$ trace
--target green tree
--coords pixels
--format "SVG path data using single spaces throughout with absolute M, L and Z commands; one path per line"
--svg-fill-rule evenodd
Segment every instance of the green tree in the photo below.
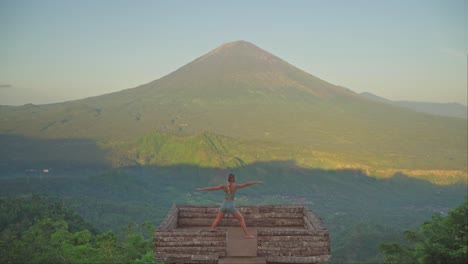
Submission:
M 381 249 L 385 255 L 385 263 L 458 263 L 463 264 L 468 263 L 468 196 L 465 196 L 465 203 L 448 212 L 448 216 L 444 217 L 439 213 L 432 216 L 431 220 L 424 223 L 416 230 L 405 231 L 405 235 L 407 242 L 406 244 L 391 243 L 381 245 Z
M 102 233 L 96 236 L 96 246 L 99 250 L 101 254 L 99 263 L 121 263 L 124 257 L 123 255 L 125 251 L 118 239 L 117 235 L 114 233 L 109 231 L 109 232 Z
M 107 232 L 95 235 L 95 228 L 86 222 L 75 212 L 69 210 L 59 203 L 37 197 L 37 199 L 0 199 L 0 238 L 0 263 L 62 263 L 66 264 L 103 263 L 126 263 L 145 264 L 154 263 L 153 237 L 154 225 L 149 222 L 141 224 L 130 223 L 123 229 L 121 239 L 114 232 Z
M 64 262 L 62 256 L 51 241 L 52 235 L 58 232 L 60 234 L 67 231 L 68 227 L 66 221 L 56 221 L 49 218 L 44 218 L 39 220 L 24 233 L 20 239 L 13 241 L 10 251 L 6 260 L 6 263 L 44 263 L 48 262 L 51 263 Z
M 123 246 L 126 253 L 126 263 L 154 263 L 154 254 L 152 233 L 154 229 L 154 225 L 150 222 L 146 222 L 140 225 L 133 223 L 129 223 L 126 227 L 121 229 L 125 235 L 123 242 Z M 152 258 L 148 258 L 151 254 Z

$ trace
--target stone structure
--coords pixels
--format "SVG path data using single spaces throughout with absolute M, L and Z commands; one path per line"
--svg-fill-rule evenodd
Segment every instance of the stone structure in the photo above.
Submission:
M 257 234 L 256 243 L 256 256 L 261 258 L 268 263 L 321 263 L 330 261 L 330 243 L 329 234 L 319 218 L 311 211 L 301 205 L 264 205 L 260 206 L 242 206 L 237 208 L 243 215 L 249 228 L 254 228 Z M 235 227 L 240 230 L 238 221 L 231 216 L 226 215 L 224 219 L 219 223 L 219 227 L 215 231 L 209 228 L 217 213 L 219 207 L 213 206 L 176 205 L 172 207 L 160 226 L 155 233 L 155 257 L 157 261 L 163 261 L 167 263 L 214 263 L 229 258 L 227 254 L 227 232 Z

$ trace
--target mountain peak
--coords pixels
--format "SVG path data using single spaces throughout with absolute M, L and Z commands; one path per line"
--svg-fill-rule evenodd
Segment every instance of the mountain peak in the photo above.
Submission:
M 237 40 L 239 41 L 234 41 L 225 43 L 220 46 L 219 48 L 227 48 L 236 46 L 240 46 L 249 47 L 247 46 L 254 47 L 258 47 L 253 44 L 247 41 L 243 40 Z
M 145 86 L 148 90 L 158 86 L 158 93 L 165 89 L 172 92 L 179 90 L 184 93 L 191 92 L 198 95 L 212 93 L 212 97 L 224 97 L 228 94 L 246 94 L 250 96 L 252 93 L 273 96 L 280 93 L 285 98 L 289 96 L 292 98 L 299 94 L 306 95 L 316 98 L 321 98 L 337 96 L 356 96 L 353 92 L 326 82 L 297 68 L 272 54 L 245 40 L 239 40 L 225 43 L 187 64 L 170 74 Z
M 270 53 L 247 41 L 243 40 L 236 41 L 225 43 L 220 46 L 209 52 L 205 55 L 199 58 L 203 60 L 212 57 L 218 57 L 218 56 L 226 58 L 227 57 L 241 58 L 245 58 L 249 57 L 253 59 L 259 59 L 263 61 L 272 62 L 278 62 L 280 59 Z

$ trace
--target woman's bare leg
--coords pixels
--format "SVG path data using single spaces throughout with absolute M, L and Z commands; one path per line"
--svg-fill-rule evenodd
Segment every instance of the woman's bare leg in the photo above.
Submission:
M 213 222 L 211 226 L 211 228 L 215 228 L 218 224 L 220 220 L 224 217 L 224 213 L 220 212 L 218 212 L 218 214 L 216 218 Z
M 246 226 L 244 218 L 240 212 L 238 212 L 232 215 L 235 217 L 238 221 L 239 219 L 240 225 L 241 227 L 244 232 L 245 236 L 247 239 L 251 239 L 255 238 L 255 237 L 249 234 Z

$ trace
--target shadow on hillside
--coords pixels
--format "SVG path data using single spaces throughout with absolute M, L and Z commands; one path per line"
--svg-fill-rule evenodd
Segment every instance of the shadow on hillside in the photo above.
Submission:
M 218 192 L 199 192 L 195 188 L 224 184 L 229 173 L 236 173 L 238 182 L 261 180 L 265 183 L 240 190 L 238 200 L 240 204 L 295 203 L 305 204 L 322 214 L 327 219 L 336 219 L 342 216 L 353 215 L 365 218 L 369 216 L 379 219 L 384 216 L 395 219 L 395 212 L 412 211 L 426 216 L 436 212 L 445 212 L 461 201 L 466 193 L 466 184 L 436 185 L 424 180 L 413 178 L 400 173 L 388 178 L 382 179 L 371 177 L 361 170 L 351 169 L 331 170 L 304 168 L 289 160 L 258 162 L 234 168 L 210 168 L 187 164 L 182 164 L 163 166 L 137 166 L 112 169 L 106 161 L 107 152 L 99 147 L 95 141 L 87 139 L 36 139 L 12 135 L 0 135 L 0 164 L 2 183 L 0 190 L 4 196 L 12 196 L 36 194 L 44 194 L 56 196 L 81 197 L 113 203 L 140 204 L 147 206 L 148 201 L 157 201 L 159 207 L 166 211 L 173 203 L 204 204 L 218 204 L 223 194 Z M 50 171 L 45 174 L 44 169 Z M 46 175 L 55 177 L 42 177 Z
M 228 169 L 218 168 L 205 168 L 192 165 L 156 166 L 131 167 L 120 169 L 126 173 L 120 176 L 127 181 L 131 178 L 136 176 L 138 184 L 143 185 L 150 190 L 161 190 L 160 201 L 169 207 L 173 203 L 185 203 L 202 204 L 219 203 L 223 193 L 215 192 L 205 192 L 195 191 L 196 188 L 224 184 L 229 173 L 236 173 L 238 183 L 257 180 L 265 181 L 263 185 L 256 185 L 240 190 L 238 198 L 240 204 L 297 203 L 301 203 L 317 209 L 325 214 L 339 215 L 354 207 L 354 214 L 359 214 L 363 217 L 367 216 L 372 209 L 380 208 L 390 213 L 393 207 L 410 211 L 425 211 L 428 215 L 437 212 L 445 212 L 453 205 L 458 204 L 466 193 L 466 184 L 440 185 L 433 184 L 427 181 L 410 177 L 399 173 L 390 178 L 380 179 L 368 176 L 362 170 L 330 170 L 303 168 L 296 165 L 294 161 L 273 161 L 269 162 L 258 162 L 241 167 Z M 105 176 L 99 176 L 100 181 L 111 181 L 115 175 L 109 174 Z M 131 184 L 126 184 L 126 190 L 131 189 Z
M 443 186 L 399 174 L 387 179 L 378 179 L 368 176 L 360 170 L 328 170 L 303 168 L 290 161 L 258 162 L 244 166 L 230 169 L 220 168 L 209 168 L 185 164 L 166 166 L 144 166 L 109 169 L 104 172 L 95 170 L 79 173 L 79 177 L 15 177 L 1 180 L 0 191 L 2 197 L 25 197 L 35 195 L 45 195 L 58 199 L 81 215 L 102 231 L 109 230 L 117 231 L 131 222 L 142 223 L 149 220 L 158 226 L 171 206 L 177 204 L 219 205 L 225 195 L 220 191 L 197 191 L 196 188 L 224 184 L 229 172 L 236 174 L 238 183 L 256 180 L 263 180 L 264 184 L 255 185 L 239 190 L 236 195 L 237 206 L 267 204 L 304 204 L 322 218 L 330 232 L 333 258 L 345 263 L 351 260 L 360 262 L 377 256 L 379 243 L 398 237 L 401 232 L 428 220 L 435 213 L 445 214 L 452 208 L 460 204 L 466 194 L 466 185 L 460 184 Z M 61 141 L 52 141 L 54 145 L 50 150 L 58 149 Z M 25 146 L 35 146 L 31 141 Z M 71 142 L 63 140 L 62 144 Z
M 86 139 L 37 139 L 18 135 L 0 134 L 0 165 L 1 175 L 8 173 L 21 173 L 25 172 L 34 173 L 48 171 L 49 174 L 60 172 L 84 170 L 98 170 L 111 168 L 105 158 L 108 153 L 97 145 L 94 140 Z

